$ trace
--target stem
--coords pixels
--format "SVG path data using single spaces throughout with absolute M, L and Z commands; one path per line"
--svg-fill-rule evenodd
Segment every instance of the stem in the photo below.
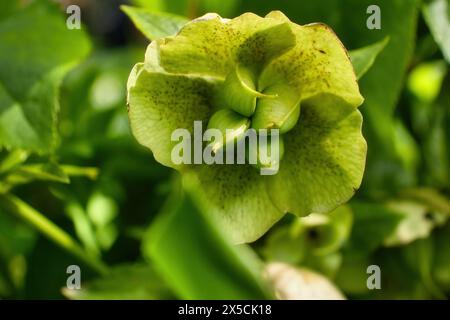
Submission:
M 88 253 L 67 233 L 32 207 L 18 198 L 11 194 L 0 194 L 0 206 L 28 223 L 35 228 L 53 242 L 85 263 L 100 274 L 104 274 L 108 272 L 108 268 L 104 263 Z

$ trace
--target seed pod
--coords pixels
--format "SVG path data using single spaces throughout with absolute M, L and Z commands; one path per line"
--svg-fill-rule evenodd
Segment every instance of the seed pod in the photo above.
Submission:
M 364 170 L 366 151 L 366 143 L 361 133 L 362 117 L 357 108 L 363 102 L 352 66 L 343 45 L 329 27 L 322 24 L 296 25 L 280 12 L 272 12 L 264 18 L 248 12 L 234 19 L 224 19 L 213 13 L 187 23 L 175 36 L 153 41 L 149 47 L 144 62 L 137 65 L 132 72 L 128 84 L 129 115 L 132 131 L 140 143 L 150 148 L 157 161 L 182 172 L 190 170 L 196 173 L 200 182 L 200 194 L 210 206 L 209 210 L 233 242 L 239 243 L 255 241 L 288 211 L 302 217 L 313 212 L 326 213 L 349 200 L 360 185 Z M 171 135 L 174 130 L 181 128 L 193 133 L 193 121 L 200 121 L 226 135 L 226 129 L 238 129 L 234 134 L 228 135 L 213 148 L 217 151 L 227 144 L 247 136 L 249 129 L 263 129 L 278 128 L 285 153 L 280 159 L 277 173 L 269 177 L 261 175 L 263 160 L 257 150 L 247 150 L 247 158 L 252 154 L 257 157 L 256 165 L 236 163 L 232 164 L 176 165 L 171 159 L 172 148 Z
M 260 129 L 270 129 L 275 128 L 280 129 L 281 134 L 288 132 L 296 125 L 300 115 L 300 99 L 297 91 L 283 84 L 279 85 L 276 85 L 266 90 L 265 93 L 271 95 L 276 96 L 276 98 L 269 99 L 265 98 L 259 99 L 255 113 L 252 118 L 252 128 L 259 130 Z
M 271 95 L 263 94 L 257 91 L 256 90 L 255 81 L 256 83 L 255 75 L 250 70 L 237 65 L 235 69 L 228 75 L 224 83 L 220 88 L 218 100 L 224 107 L 229 108 L 242 115 L 248 117 L 252 116 L 255 111 L 257 98 L 275 98 L 277 95 Z

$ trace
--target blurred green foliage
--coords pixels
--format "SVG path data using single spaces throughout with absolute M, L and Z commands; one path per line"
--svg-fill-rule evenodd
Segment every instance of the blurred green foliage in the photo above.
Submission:
M 0 298 L 150 299 L 167 298 L 260 298 L 267 297 L 260 269 L 265 262 L 280 261 L 314 270 L 331 279 L 349 299 L 442 299 L 450 296 L 450 145 L 450 98 L 449 51 L 450 9 L 449 0 L 324 0 L 320 1 L 214 0 L 62 1 L 59 6 L 48 0 L 24 1 L 9 0 L 0 2 L 0 180 Z M 156 163 L 150 153 L 136 143 L 129 130 L 126 107 L 126 81 L 131 68 L 143 56 L 147 41 L 119 9 L 121 3 L 145 8 L 131 13 L 139 30 L 148 30 L 152 25 L 159 26 L 159 33 L 146 33 L 150 38 L 173 32 L 184 18 L 173 18 L 177 16 L 195 18 L 207 12 L 217 12 L 225 17 L 233 17 L 247 11 L 263 15 L 272 10 L 281 10 L 296 23 L 324 22 L 332 27 L 351 54 L 361 80 L 360 87 L 363 96 L 364 134 L 368 144 L 368 160 L 362 187 L 350 202 L 327 215 L 314 215 L 304 218 L 286 216 L 262 238 L 245 248 L 234 248 L 196 201 L 195 186 L 183 187 L 172 171 Z M 65 6 L 71 3 L 81 5 L 83 30 L 68 30 L 65 25 Z M 66 290 L 66 267 L 73 264 L 82 266 L 82 291 Z M 367 6 L 377 4 L 381 10 L 381 30 L 366 29 Z M 367 266 L 380 265 L 382 290 L 367 289 Z

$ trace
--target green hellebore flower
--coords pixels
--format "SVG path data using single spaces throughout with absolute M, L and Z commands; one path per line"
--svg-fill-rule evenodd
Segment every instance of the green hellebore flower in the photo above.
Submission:
M 331 29 L 324 24 L 296 25 L 279 11 L 269 13 L 264 19 L 249 12 L 233 19 L 224 19 L 215 14 L 209 14 L 188 23 L 174 36 L 154 41 L 148 47 L 144 62 L 136 65 L 131 73 L 128 84 L 129 117 L 133 133 L 141 144 L 151 149 L 157 161 L 182 172 L 194 170 L 200 183 L 201 194 L 211 213 L 235 243 L 249 242 L 257 239 L 287 212 L 302 216 L 312 213 L 326 213 L 349 200 L 360 185 L 364 170 L 367 146 L 361 132 L 362 117 L 357 108 L 363 103 L 352 65 L 345 49 Z M 263 176 L 251 164 L 219 165 L 194 165 L 174 164 L 171 159 L 171 150 L 178 142 L 170 140 L 173 130 L 184 128 L 193 133 L 195 121 L 202 121 L 204 127 L 212 127 L 223 131 L 227 127 L 239 128 L 243 132 L 250 128 L 261 129 L 279 128 L 284 151 L 277 175 Z

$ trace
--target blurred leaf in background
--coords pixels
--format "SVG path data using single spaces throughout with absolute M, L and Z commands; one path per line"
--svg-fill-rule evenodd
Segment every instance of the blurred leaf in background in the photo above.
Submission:
M 39 1 L 0 21 L 0 145 L 9 148 L 15 147 L 28 149 L 33 151 L 46 152 L 53 150 L 56 144 L 56 121 L 59 108 L 58 98 L 59 92 L 59 86 L 64 76 L 71 67 L 87 55 L 90 49 L 90 43 L 84 31 L 67 29 L 65 22 L 56 5 L 45 1 Z
M 154 40 L 170 36 L 176 34 L 180 30 L 182 26 L 188 22 L 188 19 L 181 16 L 176 16 L 176 15 L 157 12 L 151 10 L 126 6 L 122 6 L 122 10 L 128 15 L 138 29 L 149 39 Z

